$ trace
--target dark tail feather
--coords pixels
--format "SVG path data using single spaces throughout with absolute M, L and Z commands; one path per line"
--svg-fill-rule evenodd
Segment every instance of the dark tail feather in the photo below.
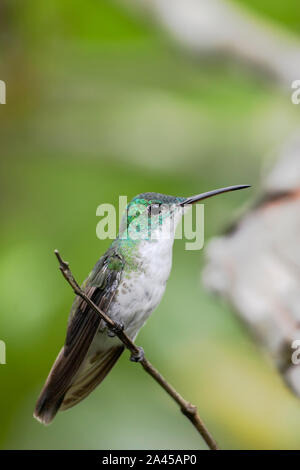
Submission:
M 51 370 L 44 386 L 37 401 L 35 409 L 33 415 L 37 420 L 46 425 L 50 424 L 59 409 L 62 402 L 64 398 L 66 392 L 63 387 L 60 394 L 59 392 L 59 388 L 56 380 L 55 379 L 57 370 L 60 366 L 62 359 L 63 361 L 64 348 L 62 348 Z
M 49 395 L 46 389 L 41 392 L 41 394 L 36 405 L 33 416 L 40 422 L 45 425 L 50 424 L 53 419 L 58 411 L 65 396 L 60 397 L 57 401 L 53 401 Z
M 72 383 L 77 373 L 84 361 L 89 348 L 99 326 L 100 318 L 97 313 L 91 311 L 86 314 L 79 312 L 76 321 L 72 320 L 74 332 L 73 341 L 68 341 L 68 336 L 66 345 L 62 348 L 55 361 L 40 395 L 34 413 L 34 417 L 44 424 L 48 424 L 52 421 L 60 406 L 68 389 Z

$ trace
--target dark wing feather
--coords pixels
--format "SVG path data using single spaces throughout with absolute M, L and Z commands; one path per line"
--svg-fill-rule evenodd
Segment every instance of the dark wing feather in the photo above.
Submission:
M 100 325 L 101 319 L 99 315 L 87 305 L 83 299 L 77 296 L 74 301 L 70 314 L 65 344 L 58 356 L 50 372 L 36 405 L 34 416 L 43 423 L 47 424 L 53 419 L 61 404 L 68 389 L 72 383 L 73 379 L 83 362 Z M 119 284 L 121 278 L 124 265 L 124 260 L 115 250 L 110 249 L 98 262 L 93 270 L 83 285 L 83 289 L 90 299 L 104 311 L 107 311 Z

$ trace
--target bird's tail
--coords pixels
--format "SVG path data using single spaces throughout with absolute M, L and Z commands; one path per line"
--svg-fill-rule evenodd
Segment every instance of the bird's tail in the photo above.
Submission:
M 51 370 L 44 386 L 37 401 L 33 416 L 39 421 L 47 426 L 52 421 L 60 407 L 65 395 L 66 391 L 65 389 L 60 387 L 56 379 L 58 370 L 63 360 L 64 348 L 62 348 Z
M 116 345 L 108 348 L 86 358 L 75 375 L 70 379 L 71 374 L 68 374 L 68 368 L 72 366 L 64 354 L 64 347 L 60 352 L 50 372 L 44 387 L 42 390 L 35 407 L 34 416 L 37 420 L 46 425 L 52 421 L 58 410 L 65 410 L 77 404 L 88 395 L 95 387 L 101 383 L 118 359 L 124 350 L 124 345 Z

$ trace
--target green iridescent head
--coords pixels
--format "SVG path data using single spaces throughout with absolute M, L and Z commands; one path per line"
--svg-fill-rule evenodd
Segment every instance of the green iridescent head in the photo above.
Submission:
M 184 202 L 186 198 L 182 197 L 177 197 L 156 193 L 141 193 L 134 197 L 127 206 L 126 211 L 123 217 L 120 229 L 119 238 L 127 238 L 133 240 L 156 240 L 164 229 L 166 233 L 167 224 L 171 235 L 175 223 L 177 214 L 183 214 L 183 208 L 180 204 Z

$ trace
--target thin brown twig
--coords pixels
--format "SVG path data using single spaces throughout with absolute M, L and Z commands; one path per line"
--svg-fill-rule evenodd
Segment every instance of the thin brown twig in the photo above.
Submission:
M 191 422 L 196 429 L 201 435 L 208 446 L 212 450 L 218 450 L 219 448 L 216 442 L 204 424 L 199 415 L 196 407 L 184 399 L 164 378 L 144 356 L 139 362 L 140 362 L 146 372 L 151 375 L 154 379 L 173 399 L 179 406 L 182 412 Z M 101 318 L 105 321 L 109 329 L 113 330 L 126 347 L 134 355 L 139 355 L 140 350 L 125 332 L 118 330 L 115 322 L 108 316 L 85 294 L 76 281 L 69 267 L 69 264 L 62 259 L 57 249 L 55 250 L 55 254 L 58 260 L 60 270 L 66 280 L 72 288 L 75 294 L 81 297 L 93 310 L 99 314 Z

